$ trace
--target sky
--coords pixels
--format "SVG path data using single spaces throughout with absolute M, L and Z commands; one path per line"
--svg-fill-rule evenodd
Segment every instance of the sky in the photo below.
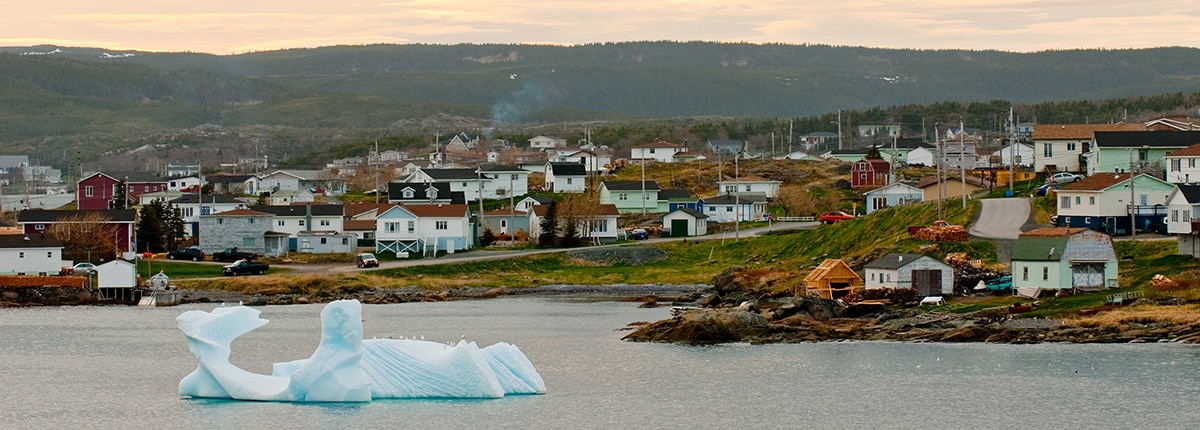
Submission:
M 388 43 L 393 44 L 521 43 L 561 45 L 650 40 L 809 44 L 924 49 L 989 49 L 1018 52 L 1086 48 L 1120 49 L 1171 46 L 1200 47 L 1200 7 L 1185 1 L 1041 0 L 922 0 L 900 1 L 864 0 L 528 0 L 518 1 L 502 0 L 213 0 L 184 2 L 176 0 L 16 0 L 0 13 L 0 46 L 26 46 L 44 44 L 126 50 L 230 54 L 291 48 Z

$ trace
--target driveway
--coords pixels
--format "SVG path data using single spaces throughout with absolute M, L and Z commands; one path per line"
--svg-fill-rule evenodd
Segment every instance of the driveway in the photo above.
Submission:
M 969 233 L 973 236 L 994 239 L 1017 239 L 1021 232 L 1021 228 L 1028 220 L 1031 212 L 1029 200 L 1025 198 L 999 198 L 997 199 L 981 199 L 982 206 L 979 219 L 971 226 Z

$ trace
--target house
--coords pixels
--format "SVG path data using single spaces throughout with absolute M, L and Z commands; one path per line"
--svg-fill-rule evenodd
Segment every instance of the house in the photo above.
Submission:
M 745 195 L 724 195 L 701 199 L 704 210 L 704 214 L 709 216 L 709 220 L 713 222 L 756 221 L 762 220 L 766 210 L 767 198 L 762 194 L 747 194 Z
M 520 211 L 511 207 L 507 207 L 485 212 L 482 217 L 483 228 L 490 231 L 495 235 L 507 238 L 510 234 L 514 236 L 513 240 L 522 240 L 527 239 L 530 231 L 529 218 L 527 211 Z
M 335 231 L 305 231 L 296 233 L 297 247 L 296 251 L 300 253 L 325 254 L 328 253 L 352 253 L 356 251 L 357 247 L 357 236 L 355 233 Z
M 1193 215 L 1200 212 L 1200 185 L 1194 184 L 1177 184 L 1167 200 L 1167 233 L 1177 235 L 1178 254 L 1192 256 L 1200 259 L 1200 240 L 1197 240 L 1200 232 L 1200 221 L 1193 221 Z
M 451 193 L 462 193 L 466 202 L 478 200 L 482 194 L 486 198 L 495 198 L 495 196 L 484 195 L 485 183 L 491 180 L 485 178 L 479 169 L 463 168 L 442 168 L 440 169 L 422 169 L 406 178 L 403 182 L 414 184 L 444 183 L 449 184 Z M 490 191 L 495 194 L 495 187 Z
M 702 236 L 707 234 L 707 222 L 708 216 L 696 210 L 684 207 L 681 207 L 668 213 L 662 217 L 663 232 L 663 236 L 676 237 Z
M 827 299 L 839 299 L 864 288 L 862 278 L 842 260 L 834 259 L 826 259 L 806 276 L 804 280 L 805 296 L 817 297 Z
M 189 176 L 169 177 L 165 179 L 167 186 L 167 190 L 172 191 L 182 191 L 191 192 L 198 191 L 199 189 L 204 183 L 203 179 L 196 175 L 191 175 Z
M 255 175 L 239 174 L 215 174 L 204 177 L 206 182 L 213 184 L 213 192 L 218 194 L 241 195 L 256 195 L 258 179 Z
M 288 250 L 299 251 L 299 244 L 298 237 L 300 233 L 319 231 L 324 232 L 342 232 L 344 227 L 344 205 L 308 204 L 299 204 L 286 206 L 250 206 L 250 210 L 273 215 L 270 228 L 273 233 L 288 237 Z
M 977 148 L 981 146 L 981 142 L 977 140 L 963 140 L 961 141 L 944 141 L 940 143 L 938 163 L 944 171 L 952 171 L 971 170 L 976 167 L 977 157 Z
M 277 170 L 259 177 L 259 190 L 266 192 L 291 191 L 300 191 L 305 190 L 315 194 L 334 196 L 344 194 L 347 190 L 347 183 L 345 179 L 339 177 L 336 173 L 320 170 Z
M 692 196 L 686 189 L 663 189 L 658 191 L 658 203 L 656 212 L 673 212 L 681 208 L 686 208 L 698 212 L 703 213 L 703 208 L 700 198 Z M 665 211 L 663 203 L 666 202 Z
M 62 257 L 63 245 L 53 234 L 0 234 L 0 274 L 25 274 L 29 275 L 52 274 L 58 274 L 70 264 L 64 262 Z
M 1086 167 L 1083 171 L 1090 175 L 1100 172 L 1114 172 L 1118 169 L 1145 172 L 1162 172 L 1165 167 L 1165 158 L 1168 153 L 1179 152 L 1185 148 L 1200 143 L 1200 131 L 1181 131 L 1171 132 L 1149 131 L 1128 131 L 1124 132 L 1095 132 L 1095 150 L 1085 155 Z
M 308 190 L 282 190 L 278 191 L 270 191 L 266 197 L 266 204 L 276 206 L 283 206 L 297 204 L 314 203 L 316 200 L 316 195 L 312 192 Z
M 188 193 L 171 200 L 168 203 L 178 209 L 185 222 L 191 226 L 190 235 L 196 235 L 198 231 L 198 222 L 200 216 L 223 212 L 245 207 L 246 203 L 227 195 L 219 194 L 206 194 Z
M 1194 144 L 1185 148 L 1165 154 L 1166 182 L 1177 184 L 1187 184 L 1200 181 L 1200 163 L 1196 160 L 1200 159 L 1200 144 Z
M 509 199 L 514 196 L 523 195 L 528 192 L 528 176 L 529 172 L 519 167 L 496 164 L 486 167 L 480 167 L 477 171 L 483 178 L 483 195 L 485 199 Z
M 775 180 L 771 180 L 757 176 L 751 175 L 734 178 L 725 178 L 717 183 L 719 194 L 739 194 L 756 193 L 765 195 L 769 200 L 773 200 L 777 195 L 782 182 Z
M 397 205 L 379 214 L 376 220 L 376 252 L 387 252 L 394 253 L 401 259 L 413 253 L 426 256 L 436 256 L 438 252 L 452 253 L 470 248 L 474 240 L 469 208 L 465 205 L 457 204 L 446 204 L 442 205 Z
M 121 288 L 130 289 L 138 286 L 138 278 L 137 269 L 135 265 L 129 262 L 119 259 L 107 262 L 96 266 L 96 279 L 98 288 Z M 121 296 L 127 296 L 130 294 L 126 293 Z
M 745 152 L 745 146 L 743 141 L 737 140 L 710 140 L 706 142 L 706 146 L 714 155 L 724 157 L 731 156 Z
M 616 206 L 611 204 L 599 204 L 592 213 L 579 218 L 576 225 L 576 236 L 588 240 L 593 244 L 608 243 L 616 242 L 621 234 L 618 225 L 619 212 Z M 550 205 L 535 205 L 528 213 L 528 221 L 530 238 L 535 240 L 542 233 L 541 226 L 542 221 L 548 213 Z M 560 228 L 565 220 L 560 219 Z
M 676 154 L 688 150 L 684 146 L 658 139 L 652 142 L 644 144 L 636 145 L 631 148 L 631 155 L 630 159 L 636 161 L 655 161 L 667 163 L 673 162 Z
M 798 141 L 806 150 L 810 150 L 814 147 L 822 145 L 831 140 L 836 140 L 838 136 L 837 133 L 820 131 L 806 134 L 799 137 Z
M 464 192 L 451 192 L 451 185 L 447 183 L 417 183 L 393 182 L 388 184 L 388 203 L 412 205 L 419 204 L 466 204 Z
M 479 135 L 470 135 L 464 132 L 460 132 L 449 139 L 445 146 L 446 150 L 451 151 L 468 151 L 475 148 L 479 143 Z
M 879 187 L 887 184 L 889 180 L 891 166 L 888 162 L 878 159 L 864 159 L 855 162 L 852 166 L 851 171 L 851 187 L 857 189 L 870 189 Z
M 1055 227 L 1038 229 L 1023 233 L 1017 239 L 1011 259 L 1013 288 L 1030 287 L 1059 290 L 1068 289 L 1091 291 L 1107 288 L 1117 287 L 1118 262 L 1111 238 L 1106 233 L 1084 228 Z
M 775 159 L 780 160 L 807 161 L 823 161 L 823 159 L 819 157 L 815 156 L 803 151 L 794 151 L 787 154 L 780 156 L 775 157 Z
M 949 295 L 953 293 L 954 281 L 954 268 L 940 261 L 926 255 L 918 254 L 891 253 L 868 263 L 864 266 L 865 288 L 870 289 L 892 288 L 915 289 L 919 296 L 934 296 Z
M 1162 228 L 1162 218 L 1166 216 L 1168 199 L 1176 187 L 1151 175 L 1138 174 L 1131 179 L 1130 173 L 1105 173 L 1091 176 L 1066 185 L 1057 192 L 1057 214 L 1054 222 L 1057 227 L 1082 227 L 1113 234 L 1127 234 L 1130 230 L 1130 202 L 1132 198 L 1137 228 L 1147 230 L 1147 224 L 1152 229 Z
M 928 145 L 915 148 L 909 151 L 906 158 L 906 163 L 910 166 L 915 166 L 934 167 L 937 157 L 937 149 L 934 145 Z
M 1034 158 L 1033 145 L 1019 142 L 1006 145 L 991 153 L 987 160 L 980 160 L 984 166 L 980 166 L 977 162 L 977 167 L 1007 166 L 1032 167 Z M 1015 156 L 1015 164 L 1013 161 Z
M 1191 119 L 1186 117 L 1162 117 L 1164 118 L 1155 119 L 1144 123 L 1147 130 L 1152 131 L 1200 131 L 1200 125 Z
M 167 190 L 167 183 L 149 174 L 140 173 L 113 175 L 98 172 L 77 181 L 77 209 L 82 210 L 103 210 L 113 208 L 123 208 L 137 204 L 140 195 L 150 193 L 163 191 Z M 120 185 L 124 181 L 126 185 L 126 197 L 129 201 L 124 203 L 116 201 Z
M 549 205 L 553 200 L 548 197 L 540 196 L 527 196 L 516 203 L 515 207 L 517 211 L 527 212 L 530 211 L 533 206 L 538 205 Z
M 829 151 L 831 158 L 848 163 L 853 163 L 864 159 L 868 155 L 870 150 L 868 149 L 854 148 L 856 149 L 836 149 Z
M 111 234 L 117 251 L 131 258 L 134 251 L 134 235 L 137 219 L 137 209 L 111 209 L 109 210 L 83 211 L 61 210 L 25 210 L 18 213 L 17 218 L 18 225 L 22 227 L 24 234 L 30 236 L 54 233 L 56 224 L 63 224 L 74 225 L 78 228 L 89 228 L 98 222 L 103 223 L 100 227 L 110 229 L 105 235 Z
M 897 124 L 867 124 L 857 126 L 857 136 L 874 137 L 890 137 L 899 136 L 901 131 L 901 126 Z
M 530 150 L 552 150 L 557 148 L 564 147 L 567 145 L 566 139 L 562 138 L 539 135 L 528 140 Z
M 547 152 L 551 154 L 546 161 L 560 163 L 575 163 L 582 164 L 589 175 L 608 173 L 612 162 L 611 154 L 596 152 L 590 150 L 578 149 L 565 148 Z
M 890 207 L 912 204 L 917 204 L 923 202 L 924 194 L 922 190 L 916 186 L 917 182 L 898 182 L 868 191 L 864 193 L 866 202 L 866 214 L 870 214 L 878 210 Z
M 563 163 L 547 162 L 545 169 L 545 181 L 544 190 L 560 193 L 581 193 L 586 191 L 586 177 L 587 173 L 584 165 L 576 163 Z
M 991 188 L 992 184 L 986 180 L 971 176 L 967 176 L 965 180 L 955 177 L 944 178 L 941 182 L 941 191 L 938 186 L 939 182 L 936 177 L 924 177 L 919 180 L 916 187 L 922 190 L 923 194 L 923 201 L 927 201 L 932 202 L 937 201 L 944 195 L 946 199 L 961 197 L 965 194 L 969 196 L 977 192 Z
M 140 195 L 138 205 L 150 204 L 156 200 L 160 200 L 164 202 L 169 202 L 183 196 L 185 193 L 177 191 L 166 190 L 168 191 L 163 191 L 151 193 L 147 193 Z M 194 195 L 196 193 L 190 193 Z
M 602 181 L 599 193 L 599 204 L 614 204 L 618 211 L 626 213 L 640 213 L 659 212 L 659 185 L 654 181 Z
M 1114 124 L 1040 124 L 1035 126 L 1032 137 L 1034 144 L 1033 165 L 1036 172 L 1089 172 L 1086 163 L 1081 163 L 1082 155 L 1091 154 L 1095 131 L 1138 131 L 1145 130 L 1145 126 L 1141 124 L 1133 124 L 1118 123 Z
M 279 256 L 288 250 L 286 240 L 289 234 L 272 232 L 274 214 L 248 209 L 237 209 L 230 211 L 200 217 L 198 245 L 207 255 L 229 248 L 238 248 L 242 251 L 253 252 L 260 255 Z
M 192 175 L 199 175 L 201 170 L 201 165 L 198 161 L 194 163 L 180 162 L 168 163 L 165 170 L 166 177 L 180 177 Z
M 1020 169 L 1012 170 L 1010 175 L 1010 167 L 997 167 L 993 168 L 978 168 L 974 169 L 969 173 L 974 177 L 989 181 L 993 187 L 1001 187 L 1006 186 L 1009 182 L 1010 176 L 1018 182 L 1032 180 L 1036 179 L 1037 175 L 1034 171 Z

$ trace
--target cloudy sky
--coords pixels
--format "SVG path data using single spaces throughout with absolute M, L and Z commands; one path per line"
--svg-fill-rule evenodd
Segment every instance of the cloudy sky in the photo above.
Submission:
M 0 15 L 0 47 L 45 44 L 97 47 L 119 50 L 188 51 L 225 54 L 286 48 L 383 43 L 530 43 L 571 45 L 597 42 L 655 40 L 814 44 L 927 49 L 993 49 L 1025 52 L 1052 49 L 1179 46 L 1200 47 L 1200 8 L 1181 1 L 1048 0 L 918 0 L 885 2 L 877 0 L 526 0 L 520 1 L 498 0 L 214 0 L 183 2 L 175 0 L 15 0 Z

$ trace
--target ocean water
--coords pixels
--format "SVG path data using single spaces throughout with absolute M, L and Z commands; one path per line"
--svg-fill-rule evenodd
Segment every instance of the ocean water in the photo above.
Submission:
M 621 328 L 632 321 L 651 321 L 667 317 L 667 309 L 638 309 L 635 304 L 561 299 L 508 298 L 491 300 L 363 306 L 366 337 L 412 337 L 450 343 L 466 338 L 484 345 L 502 341 L 518 345 L 546 380 L 548 394 L 489 400 L 391 400 L 360 404 L 300 404 L 189 399 L 178 396 L 176 383 L 196 365 L 173 318 L 189 309 L 209 310 L 217 305 L 189 305 L 175 308 L 83 307 L 0 309 L 0 429 L 89 428 L 167 429 L 242 428 L 271 429 L 413 428 L 432 429 L 496 428 L 599 429 L 749 428 L 954 429 L 1027 428 L 1197 428 L 1200 418 L 1200 346 L 1166 344 L 1088 345 L 1017 345 L 856 342 L 753 346 L 742 344 L 702 347 L 621 342 Z M 234 341 L 232 361 L 247 370 L 270 374 L 271 363 L 308 357 L 319 341 L 321 305 L 260 306 L 269 324 Z

